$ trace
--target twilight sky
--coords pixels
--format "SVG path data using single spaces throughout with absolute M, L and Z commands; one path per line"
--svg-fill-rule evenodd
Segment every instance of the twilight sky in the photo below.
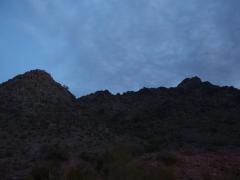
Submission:
M 108 89 L 113 93 L 131 90 L 137 90 L 142 87 L 175 86 L 178 82 L 187 77 L 196 75 L 217 84 L 224 85 L 233 85 L 240 89 L 240 0 L 0 0 L 0 83 L 20 73 L 33 69 L 43 69 L 49 72 L 58 81 L 69 86 L 71 91 L 77 96 L 84 95 L 97 90 Z

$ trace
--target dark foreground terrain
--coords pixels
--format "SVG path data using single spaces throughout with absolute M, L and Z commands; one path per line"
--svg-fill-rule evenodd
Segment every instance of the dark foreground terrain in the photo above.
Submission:
M 230 87 L 219 87 L 207 82 L 203 82 L 197 77 L 186 79 L 174 88 L 144 88 L 136 92 L 127 92 L 123 94 L 112 95 L 109 91 L 101 91 L 77 99 L 69 92 L 67 87 L 55 82 L 49 74 L 41 70 L 34 70 L 18 76 L 0 85 L 0 180 L 7 180 L 179 180 L 213 180 L 217 179 L 232 180 L 240 180 L 240 90 Z

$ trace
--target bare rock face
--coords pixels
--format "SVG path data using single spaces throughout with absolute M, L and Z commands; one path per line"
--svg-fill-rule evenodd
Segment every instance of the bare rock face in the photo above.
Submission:
M 196 88 L 200 86 L 202 84 L 202 80 L 198 77 L 194 76 L 196 77 L 188 78 L 186 79 L 181 82 L 177 87 L 182 88 Z

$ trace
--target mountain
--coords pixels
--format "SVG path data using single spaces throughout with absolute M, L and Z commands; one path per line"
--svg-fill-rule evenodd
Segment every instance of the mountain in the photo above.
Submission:
M 44 131 L 53 126 L 61 126 L 65 127 L 79 115 L 76 109 L 76 100 L 74 96 L 64 87 L 58 83 L 56 83 L 50 75 L 44 71 L 40 70 L 34 70 L 18 76 L 0 85 L 0 97 L 1 101 L 0 110 L 0 115 L 1 121 L 0 125 L 1 129 L 5 130 L 12 131 L 11 135 L 23 136 L 24 133 L 27 137 L 27 133 L 34 129 L 33 133 L 39 131 Z
M 81 161 L 82 153 L 87 152 L 92 153 L 103 152 L 105 148 L 115 143 L 135 144 L 146 154 L 158 152 L 162 149 L 174 151 L 189 151 L 194 152 L 214 150 L 238 150 L 240 146 L 240 90 L 233 87 L 220 87 L 207 82 L 203 82 L 199 77 L 188 78 L 182 81 L 177 87 L 169 88 L 144 88 L 136 92 L 130 92 L 114 95 L 107 91 L 99 91 L 83 97 L 77 98 L 69 92 L 67 87 L 55 82 L 51 75 L 42 70 L 33 70 L 17 76 L 0 85 L 0 179 L 21 179 L 27 176 L 35 165 L 49 158 L 49 151 L 51 158 L 65 160 L 61 150 L 67 151 L 68 156 L 72 161 L 66 159 L 66 163 Z
M 219 87 L 207 82 L 202 82 L 199 77 L 194 77 L 183 80 L 176 88 L 144 88 L 136 92 L 128 92 L 121 95 L 112 95 L 106 91 L 93 94 L 78 99 L 80 109 L 86 109 L 85 113 L 93 119 L 106 123 L 109 128 L 120 135 L 126 135 L 130 137 L 136 137 L 142 140 L 153 140 L 166 145 L 175 146 L 188 146 L 205 148 L 206 146 L 219 144 L 225 146 L 240 146 L 239 136 L 240 137 L 239 129 L 240 125 L 240 91 L 232 87 Z

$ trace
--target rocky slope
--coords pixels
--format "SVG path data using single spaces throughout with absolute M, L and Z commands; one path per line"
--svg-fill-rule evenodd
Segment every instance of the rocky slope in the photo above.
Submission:
M 144 88 L 136 92 L 128 92 L 121 95 L 111 95 L 108 91 L 98 92 L 88 96 L 82 97 L 78 99 L 79 109 L 84 109 L 88 116 L 95 120 L 106 123 L 109 128 L 114 130 L 114 132 L 120 135 L 125 135 L 138 138 L 145 142 L 154 141 L 165 146 L 171 145 L 175 147 L 188 146 L 205 148 L 209 146 L 240 146 L 239 136 L 240 138 L 240 91 L 232 87 L 219 87 L 207 82 L 203 82 L 197 77 L 183 80 L 176 88 Z
M 0 173 L 1 179 L 20 179 L 26 176 L 34 165 L 45 158 L 43 152 L 44 147 L 48 147 L 52 145 L 59 148 L 59 145 L 66 147 L 69 155 L 72 159 L 78 159 L 82 152 L 93 152 L 100 151 L 114 142 L 120 141 L 135 144 L 139 146 L 147 153 L 157 152 L 162 149 L 178 151 L 183 150 L 200 151 L 206 151 L 222 149 L 236 149 L 240 148 L 240 90 L 232 87 L 220 87 L 207 82 L 203 82 L 197 77 L 190 78 L 183 80 L 176 88 L 144 88 L 136 92 L 127 92 L 123 94 L 114 95 L 107 91 L 100 91 L 80 98 L 76 98 L 69 92 L 67 88 L 56 82 L 53 79 L 47 72 L 40 70 L 34 70 L 20 75 L 0 85 Z
M 69 146 L 69 152 L 72 149 L 80 149 L 79 151 L 91 149 L 99 144 L 99 138 L 101 138 L 100 127 L 94 126 L 84 117 L 79 109 L 77 100 L 67 89 L 67 88 L 56 82 L 53 79 L 47 72 L 40 70 L 34 70 L 21 75 L 20 75 L 0 85 L 0 171 L 0 175 L 1 179 L 12 179 L 16 178 L 17 179 L 27 173 L 34 163 L 36 161 L 43 158 L 41 153 L 43 146 L 60 145 Z

